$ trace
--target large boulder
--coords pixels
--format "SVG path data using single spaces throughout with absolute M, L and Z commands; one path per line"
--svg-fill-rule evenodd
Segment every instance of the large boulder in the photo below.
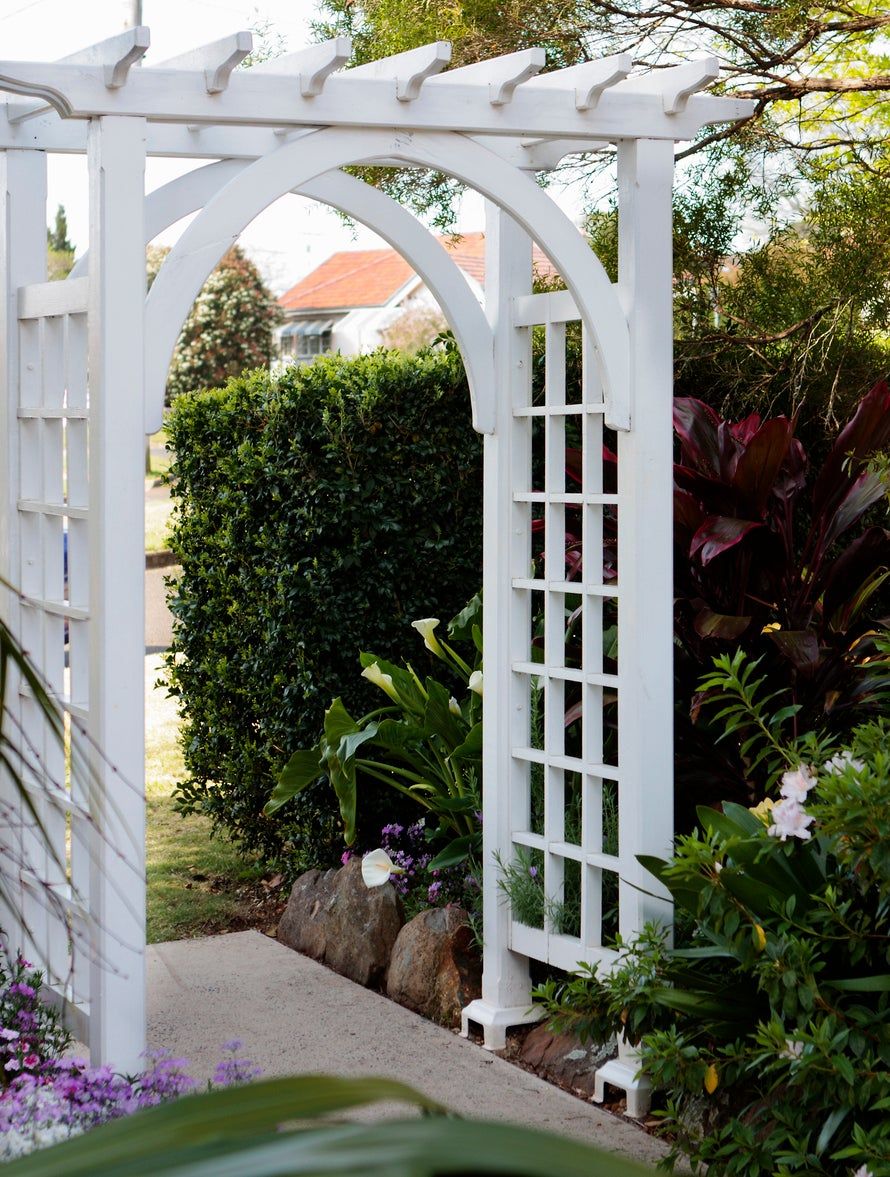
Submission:
M 565 1089 L 589 1099 L 593 1097 L 595 1071 L 616 1054 L 615 1043 L 583 1043 L 572 1034 L 554 1034 L 543 1024 L 537 1026 L 526 1036 L 519 1054 L 519 1062 Z
M 362 879 L 360 857 L 354 857 L 340 870 L 312 870 L 299 877 L 293 887 L 286 910 L 278 926 L 278 939 L 288 946 L 323 963 L 335 971 L 366 987 L 383 986 L 393 946 L 404 922 L 404 914 L 401 899 L 390 883 L 370 890 Z
M 407 923 L 399 932 L 391 956 L 386 991 L 390 998 L 441 1024 L 450 1026 L 459 1025 L 461 1009 L 481 994 L 481 959 L 466 912 L 455 906 L 426 910 Z

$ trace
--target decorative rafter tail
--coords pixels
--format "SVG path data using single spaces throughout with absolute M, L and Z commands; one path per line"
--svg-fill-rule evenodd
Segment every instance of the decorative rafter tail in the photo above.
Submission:
M 451 60 L 451 43 L 439 41 L 409 51 L 356 67 L 349 71 L 348 76 L 381 79 L 391 78 L 395 82 L 397 98 L 402 101 L 412 101 L 419 97 L 423 84 L 434 75 L 440 73 Z
M 546 53 L 544 49 L 536 47 L 458 68 L 430 79 L 430 85 L 462 83 L 489 85 L 489 101 L 495 106 L 505 105 L 510 102 L 516 88 L 539 74 L 546 64 Z
M 106 87 L 116 89 L 125 85 L 130 68 L 143 57 L 150 46 L 150 30 L 147 26 L 141 25 L 59 59 L 60 63 L 69 64 L 78 64 L 103 67 Z
M 582 63 L 552 72 L 535 79 L 532 88 L 574 90 L 576 108 L 580 111 L 590 110 L 595 108 L 603 92 L 625 79 L 632 69 L 632 58 L 627 54 L 618 54 L 609 57 Z
M 207 93 L 220 93 L 227 88 L 230 76 L 234 69 L 249 55 L 253 48 L 253 35 L 248 31 L 241 31 L 199 47 L 158 64 L 158 69 L 189 71 L 203 71 Z
M 347 64 L 352 55 L 352 41 L 349 37 L 342 36 L 269 60 L 252 67 L 254 73 L 298 77 L 302 97 L 313 97 L 321 94 L 329 76 Z

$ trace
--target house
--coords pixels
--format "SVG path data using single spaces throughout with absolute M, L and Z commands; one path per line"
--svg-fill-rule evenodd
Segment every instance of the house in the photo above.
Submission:
M 321 353 L 338 353 L 348 355 L 367 353 L 381 346 L 413 347 L 431 340 L 446 325 L 429 290 L 411 267 L 393 248 L 336 252 L 278 299 L 285 318 L 278 334 L 279 356 L 284 362 L 308 362 Z M 482 303 L 485 274 L 484 233 L 476 232 L 454 237 L 443 236 L 438 239 L 464 273 L 471 288 Z M 542 252 L 535 247 L 534 262 L 538 274 L 555 275 L 554 268 Z

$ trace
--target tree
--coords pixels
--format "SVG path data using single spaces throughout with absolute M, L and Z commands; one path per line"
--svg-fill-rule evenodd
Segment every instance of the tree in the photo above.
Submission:
M 73 267 L 75 248 L 68 238 L 68 230 L 67 219 L 64 206 L 58 205 L 53 228 L 47 228 L 47 272 L 50 280 L 60 280 L 66 278 Z
M 890 58 L 886 39 L 890 16 L 879 0 L 681 0 L 457 0 L 447 5 L 417 4 L 412 0 L 322 0 L 329 19 L 316 25 L 321 37 L 343 32 L 353 36 L 358 63 L 441 38 L 452 40 L 454 65 L 538 45 L 547 49 L 549 69 L 619 52 L 630 52 L 638 65 L 660 68 L 685 59 L 691 51 L 715 53 L 723 69 L 719 91 L 756 101 L 755 113 L 745 123 L 707 129 L 694 144 L 680 150 L 680 156 L 698 153 L 729 138 L 762 157 L 780 148 L 805 161 L 815 156 L 885 174 L 890 166 L 887 111 L 880 104 L 890 87 Z
M 230 376 L 239 376 L 244 370 L 267 366 L 272 358 L 274 328 L 281 317 L 277 302 L 252 263 L 236 245 L 222 259 L 201 290 L 178 339 L 168 375 L 167 394 L 169 399 L 183 392 L 224 385 Z M 159 270 L 167 250 L 154 248 L 149 250 L 147 264 L 149 286 Z

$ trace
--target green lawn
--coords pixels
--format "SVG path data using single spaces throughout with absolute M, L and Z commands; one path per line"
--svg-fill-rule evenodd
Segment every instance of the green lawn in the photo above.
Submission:
M 175 703 L 163 689 L 154 686 L 161 672 L 161 655 L 145 656 L 146 688 L 147 898 L 148 939 L 150 943 L 210 934 L 243 924 L 244 899 L 236 893 L 240 885 L 260 878 L 261 871 L 242 860 L 229 843 L 210 837 L 208 820 L 199 816 L 182 817 L 173 809 L 172 790 L 185 771 L 178 742 L 178 719 Z

